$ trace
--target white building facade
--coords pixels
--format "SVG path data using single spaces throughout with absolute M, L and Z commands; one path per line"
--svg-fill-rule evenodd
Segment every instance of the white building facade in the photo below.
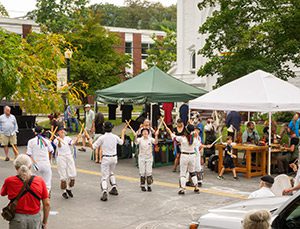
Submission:
M 207 17 L 211 16 L 213 11 L 217 8 L 212 7 L 208 7 L 200 11 L 197 5 L 202 1 L 198 0 L 178 0 L 177 3 L 177 59 L 176 63 L 169 73 L 177 78 L 186 82 L 205 89 L 210 91 L 215 84 L 217 80 L 217 76 L 211 77 L 198 77 L 197 74 L 198 69 L 206 63 L 207 59 L 202 56 L 196 53 L 204 46 L 205 42 L 206 36 L 199 33 L 199 27 L 206 21 Z M 297 77 L 289 80 L 290 82 L 299 87 L 300 87 L 300 68 L 292 67 L 293 71 L 296 73 Z

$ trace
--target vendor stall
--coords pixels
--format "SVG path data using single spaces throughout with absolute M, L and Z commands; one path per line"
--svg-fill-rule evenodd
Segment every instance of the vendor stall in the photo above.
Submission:
M 97 101 L 102 103 L 123 105 L 126 104 L 148 104 L 168 102 L 185 102 L 198 97 L 208 92 L 204 90 L 197 88 L 177 79 L 170 75 L 160 70 L 158 67 L 154 66 L 146 71 L 134 77 L 119 84 L 103 90 L 96 91 L 96 97 Z M 161 139 L 158 145 L 157 153 L 154 154 L 155 165 L 167 165 L 174 160 L 173 153 L 172 142 Z
M 300 89 L 297 87 L 268 73 L 261 70 L 257 70 L 243 77 L 229 83 L 201 97 L 190 101 L 189 104 L 190 109 L 209 110 L 243 111 L 262 112 L 269 113 L 269 130 L 271 129 L 271 116 L 273 112 L 286 111 L 291 111 L 300 110 Z M 270 174 L 271 162 L 271 147 L 269 147 L 268 157 L 268 174 Z M 271 132 L 270 130 L 269 132 L 269 146 L 271 146 Z

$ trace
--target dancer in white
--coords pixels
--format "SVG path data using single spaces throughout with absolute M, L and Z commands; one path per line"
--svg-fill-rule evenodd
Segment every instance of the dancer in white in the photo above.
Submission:
M 61 183 L 61 189 L 63 193 L 62 194 L 63 198 L 68 199 L 69 197 L 73 198 L 73 194 L 71 190 L 74 187 L 75 183 L 75 178 L 77 175 L 74 158 L 72 154 L 71 147 L 77 143 L 79 136 L 74 140 L 73 140 L 69 137 L 65 135 L 65 131 L 63 127 L 59 127 L 57 133 L 58 133 L 58 137 L 54 140 L 54 143 L 57 147 L 57 167 Z
M 27 148 L 27 153 L 26 153 L 31 159 L 33 163 L 34 174 L 43 178 L 46 184 L 47 189 L 50 194 L 51 188 L 52 173 L 50 161 L 50 156 L 54 151 L 50 141 L 43 136 L 42 135 L 43 131 L 44 131 L 42 127 L 38 126 L 36 126 L 34 130 L 36 136 L 28 141 Z
M 117 145 L 123 145 L 124 141 L 125 131 L 126 133 L 127 124 L 122 131 L 121 138 L 115 134 L 111 133 L 113 128 L 113 124 L 109 122 L 104 122 L 104 128 L 105 134 L 101 136 L 93 143 L 91 139 L 87 136 L 89 142 L 92 149 L 96 149 L 101 146 L 102 150 L 100 155 L 101 171 L 102 175 L 101 184 L 102 193 L 101 200 L 106 202 L 108 199 L 108 182 L 110 182 L 112 188 L 109 192 L 110 195 L 118 195 L 118 191 L 116 186 L 116 179 L 114 175 L 114 171 L 117 164 Z
M 191 178 L 194 186 L 194 191 L 195 193 L 199 193 L 198 183 L 195 168 L 195 160 L 196 156 L 195 152 L 195 148 L 199 143 L 198 144 L 198 139 L 194 137 L 194 126 L 190 124 L 188 124 L 185 129 L 184 134 L 183 136 L 177 136 L 165 125 L 166 129 L 173 139 L 176 139 L 181 145 L 180 169 L 180 189 L 178 193 L 180 195 L 184 195 L 185 193 L 186 182 L 187 178 L 186 177 L 186 173 L 189 172 Z
M 202 145 L 202 139 L 200 137 L 200 130 L 197 126 L 195 129 L 195 136 L 197 139 L 197 144 L 195 148 L 196 153 L 195 162 L 195 169 L 197 177 L 198 182 L 198 186 L 200 187 L 202 186 L 204 171 L 203 173 L 203 168 L 201 162 L 202 155 L 201 154 L 203 146 L 208 148 L 210 146 Z
M 140 180 L 141 190 L 145 192 L 146 191 L 152 192 L 151 184 L 153 183 L 152 171 L 153 161 L 153 144 L 157 144 L 158 142 L 158 135 L 159 131 L 155 131 L 155 139 L 150 136 L 150 129 L 146 128 L 142 128 L 141 131 L 142 137 L 137 138 L 137 134 L 135 134 L 135 143 L 139 145 L 138 165 L 139 165 Z M 147 179 L 147 190 L 145 186 L 145 185 Z

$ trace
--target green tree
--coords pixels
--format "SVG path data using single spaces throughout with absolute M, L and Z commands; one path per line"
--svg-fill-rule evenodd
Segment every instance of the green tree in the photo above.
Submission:
M 0 16 L 3 16 L 8 17 L 9 15 L 7 11 L 3 5 L 3 4 L 0 3 Z
M 75 81 L 81 80 L 89 84 L 89 92 L 87 93 L 94 94 L 95 90 L 105 88 L 113 85 L 119 83 L 121 79 L 120 76 L 125 75 L 125 68 L 130 61 L 129 57 L 116 51 L 115 47 L 120 46 L 120 40 L 118 36 L 112 33 L 110 33 L 103 27 L 99 23 L 99 15 L 90 12 L 89 17 L 83 18 L 81 22 L 74 28 L 73 32 L 66 35 L 67 39 L 75 48 L 75 52 L 71 61 L 71 80 L 77 82 Z
M 57 79 L 57 71 L 64 63 L 64 47 L 69 45 L 62 35 L 52 34 L 37 34 L 33 33 L 28 35 L 26 39 L 22 39 L 19 35 L 12 33 L 8 33 L 0 29 L 0 75 L 0 99 L 7 98 L 19 102 L 22 107 L 28 112 L 47 112 L 61 109 L 63 106 L 63 102 L 61 98 L 61 94 L 57 91 L 56 85 Z M 82 94 L 82 91 L 77 86 L 69 91 L 69 97 L 73 100 L 78 100 Z
M 98 12 L 102 15 L 101 20 L 101 24 L 107 26 L 123 27 L 130 28 L 145 29 L 149 29 L 160 30 L 162 27 L 166 27 L 172 30 L 176 30 L 176 12 L 177 14 L 176 4 L 169 7 L 165 7 L 160 3 L 153 3 L 149 1 L 133 0 L 125 0 L 125 6 L 116 6 L 112 4 L 95 4 L 90 7 L 94 12 Z
M 41 0 L 37 0 L 36 7 L 37 9 L 27 15 L 35 20 L 44 26 L 43 30 L 56 33 L 62 33 L 69 32 L 77 23 L 77 19 L 85 15 L 86 13 L 86 6 L 89 0 L 61 0 L 57 1 Z
M 166 36 L 162 38 L 163 37 L 158 37 L 154 35 L 153 35 L 152 39 L 154 40 L 154 44 L 153 45 L 148 51 L 148 56 L 146 60 L 146 64 L 150 67 L 154 66 L 155 65 L 165 72 L 167 72 L 172 66 L 172 65 L 176 60 L 176 33 L 166 28 L 163 30 L 166 32 Z
M 201 34 L 206 34 L 207 38 L 204 47 L 198 52 L 210 60 L 198 70 L 198 75 L 203 76 L 216 74 L 220 75 L 216 86 L 220 86 L 251 72 L 255 70 L 260 69 L 273 73 L 278 77 L 286 80 L 289 77 L 295 77 L 295 73 L 290 68 L 291 65 L 300 66 L 300 26 L 300 1 L 296 0 L 259 0 L 255 1 L 249 0 L 203 0 L 197 6 L 201 10 L 208 6 L 219 6 L 218 10 L 214 11 L 213 15 L 206 20 L 199 30 Z M 219 53 L 226 53 L 221 58 Z
M 19 73 L 17 69 L 18 67 L 18 57 L 22 54 L 21 45 L 21 37 L 16 34 L 7 34 L 4 30 L 0 29 L 0 71 L 0 101 L 5 97 L 10 98 L 14 94 L 17 89 L 17 85 Z

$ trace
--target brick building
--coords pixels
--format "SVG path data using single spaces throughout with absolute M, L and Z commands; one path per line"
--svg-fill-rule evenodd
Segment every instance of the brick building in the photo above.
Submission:
M 17 19 L 4 17 L 0 17 L 0 28 L 1 28 L 10 32 L 12 32 L 21 35 L 22 37 L 26 37 L 27 34 L 31 32 L 35 32 L 39 33 L 40 32 L 40 28 L 38 24 L 31 20 Z
M 120 52 L 128 54 L 132 57 L 132 62 L 129 68 L 125 69 L 128 75 L 134 76 L 140 73 L 142 69 L 146 69 L 147 67 L 145 61 L 148 55 L 147 51 L 151 46 L 154 42 L 152 38 L 153 36 L 162 37 L 166 35 L 164 31 L 146 30 L 141 30 L 128 28 L 112 27 L 104 27 L 109 31 L 118 34 L 121 40 L 120 45 L 116 49 Z

